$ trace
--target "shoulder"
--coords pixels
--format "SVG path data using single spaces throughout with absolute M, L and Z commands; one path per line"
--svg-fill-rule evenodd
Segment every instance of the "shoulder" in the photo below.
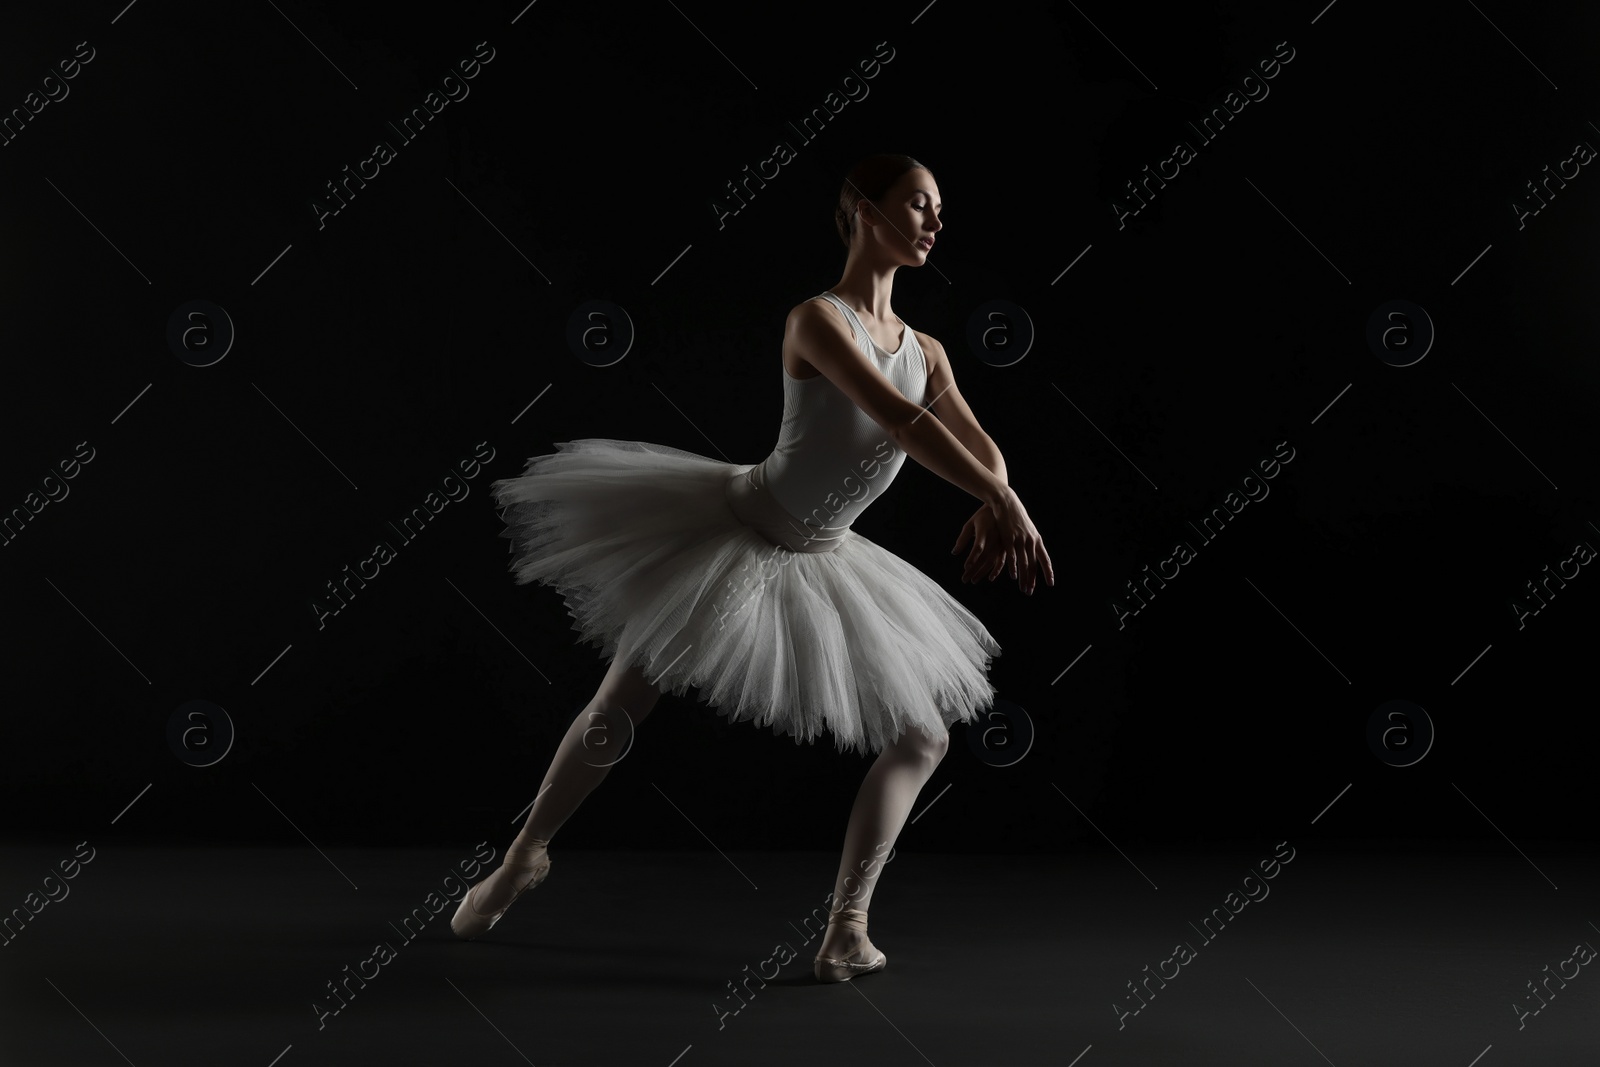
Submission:
M 787 322 L 791 327 L 797 325 L 811 325 L 824 321 L 845 322 L 843 315 L 828 299 L 819 295 L 802 302 L 791 309 L 787 317 Z
M 836 335 L 841 336 L 852 344 L 856 342 L 854 328 L 842 312 L 827 299 L 819 295 L 794 306 L 787 315 L 784 337 L 802 348 L 810 349 Z

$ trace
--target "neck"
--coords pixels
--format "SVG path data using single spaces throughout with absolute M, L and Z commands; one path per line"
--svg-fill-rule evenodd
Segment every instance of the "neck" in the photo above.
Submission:
M 888 322 L 894 319 L 891 304 L 894 276 L 899 264 L 868 263 L 858 249 L 851 249 L 840 281 L 833 286 L 831 291 L 852 306 L 858 313 L 875 320 Z

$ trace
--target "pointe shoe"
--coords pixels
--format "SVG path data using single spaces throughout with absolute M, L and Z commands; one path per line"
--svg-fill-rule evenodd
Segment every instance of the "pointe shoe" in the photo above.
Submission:
M 884 970 L 888 958 L 868 941 L 864 946 L 865 950 L 876 957 L 866 962 L 856 962 L 825 957 L 819 954 L 814 961 L 814 974 L 819 982 L 844 982 L 858 976 Z M 857 928 L 865 934 L 867 923 L 867 913 L 859 909 L 841 909 L 830 914 L 829 924 L 839 923 Z
M 474 907 L 473 902 L 477 890 L 487 881 L 488 877 L 473 885 L 463 898 L 451 921 L 451 929 L 460 939 L 471 940 L 489 931 L 503 917 L 506 912 L 526 891 L 539 885 L 548 875 L 552 862 L 548 854 L 548 840 L 536 840 L 533 845 L 525 848 L 513 846 L 507 850 L 506 860 L 510 861 L 516 853 L 520 864 L 515 868 L 502 867 L 510 877 L 519 878 L 525 875 L 530 875 L 506 905 L 491 914 L 482 913 Z M 538 858 L 530 865 L 525 861 L 534 857 Z

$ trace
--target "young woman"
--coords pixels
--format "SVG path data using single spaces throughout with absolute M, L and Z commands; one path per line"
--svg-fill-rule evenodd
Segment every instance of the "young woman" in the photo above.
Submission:
M 782 353 L 783 417 L 776 449 L 760 464 L 737 465 L 646 442 L 588 439 L 557 443 L 558 452 L 533 457 L 520 477 L 493 482 L 518 584 L 538 581 L 560 591 L 582 641 L 598 646 L 611 664 L 596 694 L 562 739 L 524 826 L 497 869 L 465 895 L 451 924 L 467 940 L 488 931 L 526 890 L 541 883 L 550 870 L 549 842 L 616 760 L 592 758 L 597 727 L 615 751 L 667 690 L 681 696 L 691 687 L 730 721 L 750 721 L 807 742 L 831 732 L 837 747 L 878 752 L 853 805 L 815 976 L 837 982 L 883 969 L 887 958 L 866 938 L 866 914 L 882 866 L 919 792 L 946 751 L 951 724 L 975 719 L 994 702 L 986 668 L 1001 648 L 975 616 L 911 564 L 851 530 L 853 520 L 889 487 L 907 454 L 981 501 L 952 550 L 970 546 L 962 581 L 1009 574 L 1027 595 L 1055 574 L 1041 537 L 1007 480 L 1006 463 L 957 390 L 950 359 L 940 343 L 900 321 L 890 306 L 895 271 L 924 264 L 942 228 L 940 192 L 929 170 L 907 155 L 876 155 L 853 167 L 840 193 L 835 222 L 848 254 L 839 283 L 789 312 Z

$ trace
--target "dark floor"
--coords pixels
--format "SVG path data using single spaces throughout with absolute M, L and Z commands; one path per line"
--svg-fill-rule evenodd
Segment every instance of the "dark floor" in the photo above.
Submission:
M 1584 854 L 1486 849 L 1474 855 L 1398 851 L 1348 852 L 1305 840 L 1269 882 L 1245 881 L 1272 846 L 1224 854 L 1135 850 L 1050 858 L 897 854 L 873 899 L 871 938 L 890 957 L 887 971 L 844 984 L 817 985 L 809 969 L 818 942 L 804 922 L 830 889 L 835 855 L 782 853 L 601 853 L 556 847 L 551 879 L 522 899 L 483 941 L 453 939 L 448 904 L 408 941 L 400 923 L 472 853 L 440 850 L 101 848 L 0 951 L 0 1065 L 111 1065 L 538 1065 L 872 1064 L 919 1065 L 1396 1065 L 1590 1065 L 1600 1062 L 1600 979 L 1572 958 L 1579 943 L 1600 944 L 1596 858 Z M 0 909 L 20 908 L 70 850 L 0 849 Z M 337 1007 L 326 986 L 362 967 L 371 977 L 320 1023 L 314 1004 Z M 1171 976 L 1139 1012 L 1128 984 L 1160 969 Z M 1527 983 L 1539 981 L 1547 1007 L 1519 1019 L 1515 1004 L 1538 1008 Z M 1237 916 L 1201 925 L 1236 890 Z M 1186 963 L 1162 963 L 1181 941 L 1193 950 Z M 386 963 L 363 963 L 381 941 L 393 950 Z M 774 950 L 795 953 L 770 982 Z

